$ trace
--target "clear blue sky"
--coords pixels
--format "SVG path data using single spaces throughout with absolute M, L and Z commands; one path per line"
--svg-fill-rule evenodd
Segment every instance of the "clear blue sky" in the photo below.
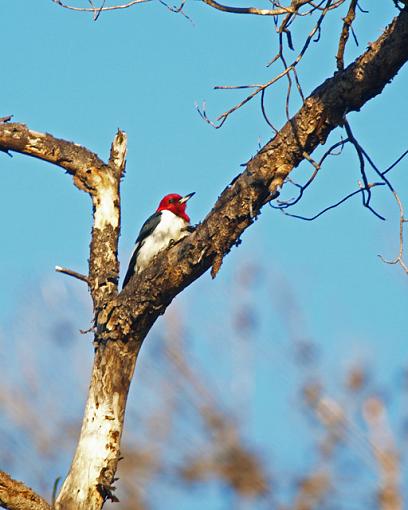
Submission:
M 240 164 L 246 162 L 272 135 L 261 116 L 257 99 L 232 116 L 220 131 L 202 122 L 193 105 L 206 100 L 209 115 L 217 116 L 243 97 L 243 91 L 212 91 L 214 85 L 257 83 L 268 80 L 274 71 L 265 67 L 277 48 L 272 19 L 226 15 L 194 2 L 186 8 L 193 23 L 157 4 L 145 4 L 126 11 L 103 14 L 95 24 L 90 16 L 61 9 L 50 1 L 15 0 L 0 3 L 3 47 L 1 91 L 2 115 L 13 114 L 15 121 L 26 123 L 30 128 L 83 144 L 106 159 L 116 128 L 124 129 L 129 137 L 127 172 L 122 186 L 123 220 L 120 253 L 123 274 L 132 245 L 143 220 L 154 210 L 160 197 L 168 192 L 197 193 L 188 206 L 193 223 L 202 220 L 222 190 L 241 169 Z M 408 279 L 398 267 L 384 265 L 377 257 L 378 253 L 391 258 L 398 252 L 398 216 L 395 204 L 384 188 L 375 192 L 374 205 L 388 218 L 384 223 L 362 208 L 359 196 L 312 223 L 291 219 L 266 206 L 257 223 L 243 236 L 243 244 L 227 257 L 216 281 L 211 283 L 208 275 L 186 292 L 189 314 L 198 321 L 224 321 L 217 309 L 228 301 L 232 277 L 240 263 L 251 260 L 268 268 L 268 298 L 260 291 L 258 309 L 275 317 L 276 338 L 280 333 L 279 314 L 270 311 L 270 295 L 279 304 L 283 280 L 294 291 L 309 332 L 323 347 L 327 373 L 357 357 L 368 357 L 385 381 L 407 360 L 407 329 Z M 10 318 L 15 317 L 28 287 L 39 290 L 42 282 L 66 277 L 53 274 L 55 265 L 64 265 L 86 273 L 91 219 L 89 197 L 77 190 L 59 168 L 15 154 L 12 159 L 0 153 L 2 226 L 0 313 L 0 330 L 10 331 Z M 407 89 L 408 69 L 404 69 L 382 94 L 349 119 L 356 135 L 378 164 L 387 167 L 406 147 Z M 356 189 L 359 176 L 357 157 L 349 149 L 340 157 L 330 160 L 295 212 L 310 215 Z M 340 13 L 334 13 L 323 30 L 321 44 L 313 46 L 299 71 L 307 94 L 335 71 L 335 53 Z M 358 49 L 351 40 L 347 50 L 347 63 L 377 37 L 395 13 L 392 1 L 365 3 L 371 14 L 358 14 L 355 31 L 361 43 Z M 402 199 L 408 204 L 407 159 L 390 176 Z M 268 108 L 277 125 L 283 124 L 281 86 L 268 92 Z M 296 172 L 300 179 L 311 172 L 306 164 Z M 297 50 L 301 46 L 301 32 L 293 38 Z M 36 348 L 27 340 L 27 350 Z M 338 140 L 340 131 L 330 139 Z

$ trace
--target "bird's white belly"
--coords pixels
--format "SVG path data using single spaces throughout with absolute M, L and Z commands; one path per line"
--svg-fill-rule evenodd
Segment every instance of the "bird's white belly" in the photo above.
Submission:
M 186 221 L 169 211 L 162 211 L 162 215 L 160 223 L 153 233 L 144 240 L 137 257 L 136 266 L 135 271 L 139 272 L 144 269 L 158 252 L 168 247 L 170 240 L 177 241 L 189 233 L 184 229 L 188 225 Z

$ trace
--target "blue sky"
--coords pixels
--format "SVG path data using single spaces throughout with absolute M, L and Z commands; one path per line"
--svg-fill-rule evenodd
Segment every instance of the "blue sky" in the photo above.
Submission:
M 257 99 L 233 115 L 219 131 L 211 128 L 198 115 L 193 105 L 206 101 L 209 115 L 216 116 L 244 97 L 242 91 L 213 91 L 212 86 L 264 82 L 272 76 L 273 69 L 264 67 L 278 49 L 271 18 L 226 15 L 194 2 L 186 8 L 193 23 L 157 4 L 145 4 L 126 11 L 103 14 L 95 24 L 90 16 L 61 9 L 50 1 L 16 0 L 0 4 L 3 41 L 3 78 L 0 83 L 2 115 L 13 114 L 15 121 L 26 123 L 30 128 L 83 144 L 106 159 L 116 128 L 124 129 L 129 137 L 127 172 L 122 186 L 123 218 L 120 252 L 123 273 L 135 238 L 144 219 L 155 209 L 160 198 L 168 192 L 197 193 L 188 206 L 193 223 L 201 220 L 213 205 L 218 195 L 248 160 L 273 135 L 261 116 Z M 208 275 L 188 289 L 179 303 L 187 303 L 190 317 L 223 325 L 219 308 L 229 303 L 232 278 L 240 264 L 252 261 L 265 267 L 268 285 L 259 291 L 257 307 L 261 313 L 274 318 L 274 339 L 284 343 L 286 334 L 278 312 L 270 310 L 270 300 L 282 307 L 282 282 L 292 289 L 306 322 L 304 328 L 322 346 L 327 374 L 357 358 L 367 358 L 374 364 L 381 379 L 390 380 L 407 359 L 407 331 L 408 279 L 398 267 L 384 265 L 376 255 L 392 258 L 398 252 L 398 212 L 391 196 L 383 188 L 376 190 L 373 204 L 388 218 L 384 223 L 362 208 L 359 196 L 313 222 L 301 222 L 266 207 L 256 223 L 243 235 L 243 244 L 227 257 L 214 283 Z M 86 272 L 91 221 L 89 197 L 77 190 L 59 168 L 19 155 L 9 158 L 1 153 L 1 194 L 3 246 L 1 251 L 0 330 L 10 331 L 10 320 L 16 317 L 29 287 L 32 300 L 43 282 L 66 277 L 53 274 L 55 264 Z M 407 69 L 403 69 L 382 94 L 349 119 L 356 135 L 378 165 L 385 167 L 406 149 Z M 330 159 L 296 211 L 309 216 L 357 188 L 359 173 L 357 158 L 350 148 L 340 157 Z M 321 44 L 312 46 L 299 71 L 307 94 L 335 71 L 335 59 L 340 13 L 333 13 L 322 33 Z M 379 35 L 396 11 L 390 2 L 370 2 L 370 14 L 359 13 L 355 28 L 361 46 L 357 49 L 351 40 L 347 50 L 347 63 Z M 267 108 L 278 127 L 283 124 L 281 85 L 267 92 Z M 407 204 L 407 160 L 392 172 L 392 181 Z M 295 174 L 300 180 L 310 175 L 310 168 L 303 164 Z M 306 35 L 293 33 L 296 50 Z M 329 139 L 336 142 L 340 131 Z M 203 343 L 209 332 L 202 332 Z M 26 349 L 36 349 L 31 342 Z

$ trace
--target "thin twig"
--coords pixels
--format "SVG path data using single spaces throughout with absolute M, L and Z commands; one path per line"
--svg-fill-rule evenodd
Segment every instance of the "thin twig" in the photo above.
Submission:
M 192 19 L 187 15 L 183 9 L 185 5 L 186 1 L 187 0 L 182 0 L 179 6 L 171 6 L 168 4 L 163 0 L 159 0 L 159 2 L 163 5 L 169 10 L 174 13 L 179 13 L 183 16 L 194 26 L 194 23 Z
M 57 4 L 62 7 L 70 10 L 84 12 L 93 12 L 94 16 L 98 11 L 111 11 L 121 9 L 125 9 L 137 4 L 148 2 L 153 0 L 133 0 L 125 4 L 116 5 L 114 6 L 110 6 L 99 8 L 94 7 L 88 8 L 77 7 L 62 3 L 62 0 L 52 0 L 52 2 Z
M 54 510 L 55 508 L 55 503 L 57 495 L 58 486 L 61 480 L 61 478 L 60 476 L 55 479 L 53 486 L 51 501 L 51 510 Z
M 71 276 L 82 281 L 83 281 L 89 285 L 89 278 L 86 276 L 70 269 L 59 266 L 55 266 L 55 270 L 58 272 Z
M 272 129 L 277 135 L 278 131 L 272 123 L 269 118 L 266 112 L 265 105 L 265 88 L 261 93 L 261 109 L 263 117 L 266 122 Z
M 370 12 L 367 10 L 363 9 L 359 3 L 357 3 L 357 7 L 361 13 L 367 14 Z M 402 0 L 400 1 L 404 1 L 406 0 Z
M 408 153 L 408 150 L 405 150 L 403 154 L 382 173 L 383 176 L 393 169 Z
M 384 263 L 393 265 L 398 263 L 407 275 L 408 273 L 408 267 L 403 259 L 404 253 L 404 223 L 408 222 L 404 215 L 404 211 L 402 203 L 397 193 L 394 190 L 393 194 L 398 206 L 399 210 L 399 253 L 394 259 L 390 260 L 385 259 L 382 255 L 378 255 L 379 257 Z
M 338 70 L 344 70 L 344 57 L 345 47 L 347 43 L 349 36 L 351 26 L 355 18 L 356 6 L 359 0 L 351 0 L 350 4 L 349 9 L 346 16 L 343 21 L 344 21 L 342 30 L 339 41 L 338 50 L 336 57 L 337 65 Z M 353 31 L 353 35 L 355 39 L 355 36 Z
M 106 1 L 107 0 L 103 0 L 103 1 L 100 8 L 96 10 L 95 9 L 94 17 L 94 21 L 97 21 L 105 5 Z
M 363 183 L 362 188 L 362 200 L 363 206 L 367 208 L 376 216 L 382 220 L 386 219 L 376 211 L 373 208 L 370 204 L 371 198 L 371 188 L 369 185 L 367 176 L 365 168 L 365 158 L 369 161 L 371 165 L 387 186 L 393 191 L 392 187 L 390 183 L 373 164 L 367 153 L 364 150 L 353 134 L 350 126 L 347 120 L 345 120 L 344 125 L 347 134 L 350 141 L 354 147 L 356 151 L 359 160 L 360 166 L 360 171 Z
M 278 205 L 270 204 L 271 207 L 277 209 L 285 209 L 291 207 L 300 201 L 305 191 L 315 179 L 317 175 L 320 170 L 323 163 L 328 156 L 331 155 L 335 156 L 340 154 L 345 144 L 349 142 L 348 138 L 338 141 L 330 147 L 324 154 L 321 158 L 319 162 L 314 161 L 306 152 L 303 153 L 304 157 L 310 162 L 315 169 L 311 176 L 304 185 L 297 184 L 288 178 L 288 182 L 290 182 L 299 189 L 299 193 L 297 197 L 291 200 L 287 201 L 278 201 Z M 340 147 L 340 151 L 337 153 L 333 152 L 336 148 Z
M 281 208 L 281 212 L 286 215 L 299 219 L 307 221 L 312 221 L 316 219 L 328 211 L 337 207 L 352 197 L 356 195 L 365 191 L 364 188 L 359 188 L 359 189 L 349 194 L 342 199 L 336 203 L 332 205 L 327 207 L 315 215 L 311 217 L 307 217 L 290 213 Z M 371 188 L 378 186 L 382 186 L 386 183 L 382 183 L 376 182 L 378 183 L 372 183 L 368 185 Z
M 312 30 L 307 37 L 305 42 L 300 52 L 293 62 L 271 80 L 261 85 L 218 86 L 214 89 L 225 89 L 256 88 L 253 92 L 233 107 L 219 116 L 216 120 L 216 122 L 212 121 L 207 115 L 204 102 L 202 108 L 199 108 L 196 103 L 196 108 L 200 116 L 210 125 L 217 129 L 221 128 L 229 116 L 234 112 L 243 106 L 264 90 L 274 84 L 282 78 L 292 72 L 302 59 L 314 36 L 319 29 L 327 13 L 336 6 L 336 7 L 346 0 L 339 0 L 334 4 L 332 5 L 333 0 L 326 0 L 326 5 Z M 278 30 L 283 32 L 292 17 L 290 13 Z M 281 50 L 273 60 L 281 59 Z M 300 85 L 298 85 L 298 89 L 302 97 Z

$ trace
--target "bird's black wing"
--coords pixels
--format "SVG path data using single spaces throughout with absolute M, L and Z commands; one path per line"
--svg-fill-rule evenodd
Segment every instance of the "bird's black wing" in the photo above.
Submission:
M 135 247 L 130 261 L 129 266 L 122 285 L 122 289 L 126 286 L 130 279 L 133 275 L 135 271 L 136 264 L 139 251 L 146 237 L 148 237 L 155 229 L 160 222 L 161 214 L 160 212 L 155 212 L 146 220 L 141 229 L 135 243 Z
M 148 218 L 142 226 L 138 236 L 135 242 L 135 244 L 142 242 L 143 240 L 153 232 L 159 223 L 161 218 L 161 212 L 155 212 Z

